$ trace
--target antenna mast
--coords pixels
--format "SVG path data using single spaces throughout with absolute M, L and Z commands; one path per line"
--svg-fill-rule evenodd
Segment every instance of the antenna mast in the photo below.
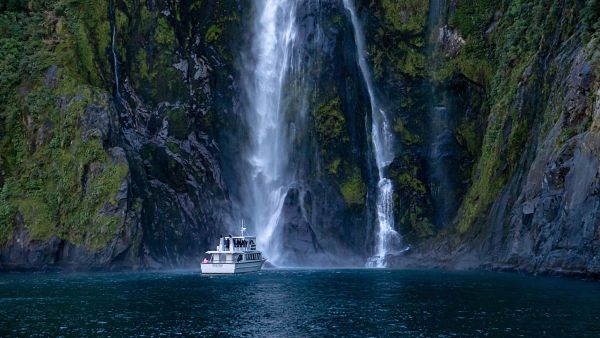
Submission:
M 241 236 L 244 237 L 244 233 L 246 229 L 244 225 L 244 219 L 242 219 L 241 224 Z

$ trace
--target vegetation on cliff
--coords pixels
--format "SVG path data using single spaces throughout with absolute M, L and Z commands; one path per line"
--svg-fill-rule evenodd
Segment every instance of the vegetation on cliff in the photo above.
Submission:
M 394 209 L 401 233 L 410 241 L 429 236 L 433 234 L 430 193 L 426 184 L 426 168 L 421 154 L 425 146 L 423 142 L 426 129 L 426 92 L 422 84 L 427 75 L 427 58 L 425 53 L 427 20 L 430 1 L 416 0 L 389 1 L 384 0 L 369 3 L 373 18 L 367 22 L 369 50 L 376 80 L 387 109 L 394 122 L 393 129 L 398 140 L 397 155 L 389 170 L 394 181 Z
M 98 86 L 103 80 L 96 70 L 98 63 L 107 63 L 103 55 L 107 51 L 94 49 L 88 40 L 95 37 L 100 48 L 108 48 L 108 6 L 92 2 L 78 4 L 62 1 L 13 1 L 4 4 L 0 16 L 0 71 L 3 75 L 0 80 L 0 215 L 0 243 L 7 241 L 16 225 L 22 224 L 33 239 L 47 239 L 54 236 L 93 248 L 100 248 L 113 238 L 121 223 L 121 217 L 112 213 L 117 202 L 115 198 L 129 170 L 121 157 L 110 156 L 106 148 L 109 127 L 107 115 L 112 109 L 109 94 Z
M 132 1 L 9 0 L 0 4 L 0 234 L 0 246 L 10 241 L 15 229 L 23 229 L 39 243 L 54 237 L 95 250 L 103 248 L 123 230 L 126 210 L 138 216 L 146 230 L 144 242 L 156 241 L 157 255 L 168 256 L 168 251 L 195 250 L 198 239 L 188 235 L 210 232 L 220 210 L 225 210 L 228 190 L 236 193 L 237 178 L 233 177 L 246 138 L 235 92 L 240 87 L 235 71 L 241 40 L 247 38 L 241 14 L 253 12 L 251 3 L 232 1 Z M 394 205 L 397 228 L 411 244 L 453 232 L 456 245 L 486 231 L 490 213 L 503 191 L 525 180 L 528 165 L 546 145 L 540 144 L 557 125 L 557 141 L 549 151 L 572 151 L 584 133 L 593 129 L 592 102 L 597 89 L 600 10 L 599 0 L 442 1 L 440 26 L 428 27 L 430 0 L 379 0 L 357 2 L 379 100 L 391 119 L 396 141 L 396 158 L 385 170 L 394 185 Z M 293 97 L 291 106 L 302 106 L 310 117 L 307 126 L 290 125 L 290 136 L 311 139 L 295 149 L 308 164 L 298 170 L 314 199 L 331 197 L 332 207 L 309 205 L 311 220 L 328 213 L 333 225 L 349 222 L 360 228 L 326 229 L 325 234 L 363 230 L 372 208 L 376 179 L 370 151 L 368 104 L 363 82 L 356 70 L 352 32 L 341 9 L 334 2 L 324 4 L 318 20 L 307 6 L 299 9 L 304 26 L 321 20 L 319 30 L 302 26 L 297 33 L 306 35 L 300 60 L 312 63 L 306 77 L 315 81 L 304 101 Z M 442 130 L 456 147 L 442 151 L 440 156 L 453 157 L 459 168 L 449 174 L 458 182 L 456 191 L 449 195 L 460 208 L 456 217 L 440 223 L 436 202 L 440 193 L 432 177 L 431 150 L 435 140 L 431 113 L 438 107 L 451 111 Z M 116 101 L 112 47 L 113 27 L 121 97 Z M 574 91 L 584 99 L 568 94 L 570 86 L 590 74 L 592 81 Z M 285 90 L 299 90 L 299 79 L 290 78 Z M 592 68 L 571 74 L 577 62 Z M 329 45 L 310 45 L 325 35 Z M 557 180 L 564 181 L 568 170 L 561 167 Z M 506 199 L 512 204 L 519 194 L 510 193 Z M 139 250 L 141 238 L 133 245 Z
M 547 103 L 554 101 L 550 94 L 558 95 L 549 91 L 548 85 L 554 78 L 557 67 L 565 67 L 569 64 L 546 67 L 539 63 L 557 54 L 553 47 L 570 39 L 582 44 L 591 39 L 598 21 L 597 1 L 589 1 L 582 7 L 578 1 L 553 2 L 543 1 L 514 1 L 503 3 L 484 1 L 459 2 L 450 22 L 468 42 L 457 56 L 450 61 L 462 75 L 482 86 L 486 92 L 486 100 L 476 108 L 485 116 L 489 116 L 478 163 L 473 174 L 473 181 L 461 209 L 458 226 L 459 232 L 466 232 L 474 223 L 483 221 L 491 204 L 507 181 L 515 172 L 523 156 L 526 144 L 536 138 L 532 133 L 532 123 L 536 116 L 545 116 L 549 121 L 558 117 L 552 112 L 556 107 Z M 587 18 L 587 22 L 581 22 L 581 18 Z

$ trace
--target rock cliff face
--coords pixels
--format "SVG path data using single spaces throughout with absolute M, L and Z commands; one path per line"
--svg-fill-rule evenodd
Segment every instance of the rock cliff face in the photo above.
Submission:
M 600 224 L 600 200 L 598 194 L 600 180 L 598 118 L 600 94 L 598 84 L 598 49 L 584 44 L 574 48 L 561 51 L 555 56 L 550 56 L 550 64 L 560 65 L 554 80 L 544 76 L 551 85 L 546 102 L 533 102 L 537 106 L 542 106 L 541 112 L 553 117 L 546 119 L 537 117 L 538 121 L 532 122 L 530 141 L 524 146 L 519 165 L 491 207 L 485 238 L 480 247 L 494 266 L 503 266 L 539 272 L 556 271 L 566 273 L 599 274 Z M 525 114 L 527 97 L 537 95 L 524 88 L 516 93 L 517 110 Z M 533 76 L 533 69 L 525 69 L 523 81 L 528 81 L 527 77 Z M 546 131 L 541 128 L 543 123 L 547 124 Z M 531 110 L 540 109 L 532 106 Z
M 175 4 L 168 2 L 102 1 L 71 4 L 61 1 L 9 3 L 3 14 L 2 28 L 12 33 L 2 41 L 9 46 L 13 42 L 23 45 L 7 52 L 31 58 L 31 64 L 50 65 L 45 74 L 29 70 L 6 57 L 2 66 L 14 66 L 17 79 L 3 88 L 4 98 L 2 165 L 3 179 L 2 249 L 0 263 L 5 268 L 73 267 L 78 268 L 158 268 L 196 264 L 213 239 L 225 232 L 231 206 L 222 174 L 217 138 L 231 108 L 232 68 L 228 40 L 236 31 L 235 25 L 239 20 L 237 3 Z M 38 36 L 30 37 L 20 33 L 19 28 L 31 31 Z M 50 99 L 42 105 L 36 95 L 49 95 Z M 47 26 L 49 33 L 34 26 L 40 22 Z M 31 186 L 31 178 L 41 180 L 39 186 Z M 11 85 L 19 85 L 16 100 Z M 41 50 L 29 49 L 40 40 Z M 18 135 L 22 128 L 31 129 L 24 135 Z M 36 146 L 20 146 L 34 141 Z M 21 120 L 32 121 L 21 127 Z
M 451 228 L 435 239 L 422 242 L 412 256 L 398 261 L 400 265 L 421 264 L 460 267 L 484 267 L 522 270 L 530 272 L 599 275 L 598 255 L 600 226 L 598 188 L 599 171 L 597 146 L 598 76 L 598 3 L 593 1 L 585 3 L 565 1 L 549 3 L 543 2 L 515 2 L 504 4 L 483 4 L 477 9 L 469 8 L 469 4 L 458 1 L 448 4 L 449 25 L 440 30 L 445 67 L 458 68 L 458 74 L 481 91 L 484 98 L 481 104 L 470 104 L 467 108 L 485 119 L 482 144 L 476 152 L 477 162 L 471 174 L 470 185 Z M 464 137 L 468 124 L 463 123 L 456 130 L 469 149 L 469 139 Z M 478 62 L 486 68 L 480 68 L 472 62 Z M 476 53 L 478 47 L 487 54 Z
M 79 268 L 83 269 L 158 268 L 194 266 L 219 235 L 232 232 L 246 212 L 239 207 L 244 196 L 241 175 L 246 169 L 242 153 L 248 140 L 241 69 L 254 9 L 251 2 L 234 0 L 210 1 L 117 0 L 76 2 L 60 0 L 22 1 L 0 4 L 0 85 L 0 269 Z M 365 32 L 369 61 L 382 105 L 391 116 L 397 141 L 395 159 L 387 169 L 394 186 L 394 206 L 397 229 L 412 249 L 404 255 L 389 258 L 394 265 L 510 269 L 544 273 L 600 275 L 600 115 L 598 1 L 382 0 L 355 2 Z M 362 266 L 373 251 L 376 222 L 375 210 L 376 170 L 370 147 L 368 94 L 358 69 L 352 26 L 340 0 L 306 1 L 298 12 L 297 78 L 290 80 L 290 91 L 301 89 L 305 98 L 289 105 L 304 105 L 309 119 L 304 129 L 296 128 L 292 160 L 298 180 L 289 186 L 283 206 L 280 237 L 290 264 Z

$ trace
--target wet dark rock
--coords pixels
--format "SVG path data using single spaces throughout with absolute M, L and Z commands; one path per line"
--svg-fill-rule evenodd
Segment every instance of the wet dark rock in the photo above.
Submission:
M 282 246 L 286 256 L 285 259 L 293 264 L 300 264 L 310 258 L 315 253 L 322 252 L 322 249 L 310 224 L 306 209 L 303 203 L 300 191 L 296 188 L 292 188 L 287 192 L 282 211 L 282 219 L 286 220 L 282 227 Z
M 442 51 L 448 56 L 453 57 L 457 55 L 466 42 L 460 35 L 457 30 L 453 29 L 446 25 L 439 28 L 438 37 L 438 43 Z
M 79 123 L 82 130 L 82 140 L 87 141 L 93 138 L 98 138 L 102 140 L 107 140 L 109 136 L 110 118 L 108 112 L 105 108 L 96 105 L 92 105 L 86 107 Z
M 44 85 L 49 88 L 52 89 L 56 88 L 59 74 L 58 67 L 55 63 L 48 68 L 48 69 L 45 74 L 44 79 Z

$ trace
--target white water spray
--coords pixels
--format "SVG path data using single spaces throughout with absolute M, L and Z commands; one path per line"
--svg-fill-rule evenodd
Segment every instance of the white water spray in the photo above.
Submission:
M 289 125 L 285 118 L 284 90 L 292 62 L 292 50 L 296 35 L 296 0 L 264 0 L 256 2 L 256 16 L 254 24 L 251 59 L 245 66 L 248 77 L 244 87 L 248 102 L 248 110 L 246 114 L 250 140 L 247 159 L 251 170 L 247 184 L 248 192 L 244 203 L 257 233 L 259 245 L 271 262 L 277 263 L 281 255 L 282 246 L 276 235 L 281 213 L 290 182 L 294 182 L 288 167 L 291 138 L 288 131 Z
M 371 133 L 378 172 L 377 201 L 376 200 L 378 227 L 376 249 L 374 254 L 367 263 L 367 267 L 386 267 L 386 255 L 400 253 L 395 248 L 401 244 L 402 239 L 399 233 L 394 230 L 393 187 L 391 180 L 385 176 L 385 169 L 394 160 L 394 153 L 393 146 L 394 140 L 389 120 L 384 110 L 380 107 L 374 92 L 374 87 L 365 54 L 366 50 L 363 33 L 352 0 L 343 0 L 344 6 L 350 15 L 354 32 L 354 37 L 357 50 L 357 56 L 359 67 L 367 87 L 371 108 L 372 122 Z

